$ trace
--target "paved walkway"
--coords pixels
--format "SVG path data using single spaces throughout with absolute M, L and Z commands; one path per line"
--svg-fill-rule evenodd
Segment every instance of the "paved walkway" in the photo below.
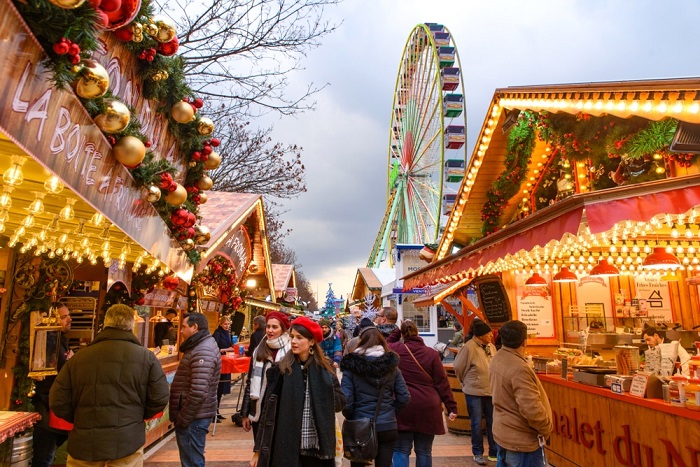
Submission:
M 252 454 L 253 443 L 252 432 L 247 433 L 240 427 L 233 424 L 230 419 L 230 414 L 235 412 L 237 397 L 236 385 L 233 394 L 224 397 L 222 401 L 222 413 L 227 415 L 227 419 L 216 425 L 216 434 L 212 433 L 214 425 L 210 425 L 210 432 L 207 438 L 205 454 L 207 466 L 218 467 L 242 467 L 247 466 Z M 466 436 L 459 436 L 448 433 L 441 436 L 436 436 L 433 448 L 433 467 L 453 467 L 476 466 L 471 455 L 470 438 Z M 146 453 L 147 458 L 144 465 L 148 467 L 174 467 L 180 465 L 176 442 L 173 434 L 161 443 L 157 449 L 153 449 Z M 349 467 L 350 462 L 344 459 L 343 466 Z M 488 462 L 488 466 L 495 466 L 495 462 Z M 416 465 L 413 457 L 410 465 Z

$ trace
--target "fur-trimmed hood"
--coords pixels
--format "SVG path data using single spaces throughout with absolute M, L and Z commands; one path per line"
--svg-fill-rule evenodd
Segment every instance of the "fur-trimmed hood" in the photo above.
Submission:
M 389 351 L 382 355 L 377 357 L 366 356 L 356 352 L 349 353 L 343 357 L 340 363 L 340 369 L 343 371 L 349 371 L 357 375 L 362 377 L 382 379 L 393 374 L 398 365 L 399 358 L 396 353 Z

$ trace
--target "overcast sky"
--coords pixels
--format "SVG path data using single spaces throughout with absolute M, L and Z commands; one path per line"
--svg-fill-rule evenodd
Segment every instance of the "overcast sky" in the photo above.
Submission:
M 285 224 L 293 230 L 286 242 L 297 254 L 303 269 L 322 305 L 330 281 L 337 296 L 349 294 L 358 267 L 364 267 L 386 209 L 386 169 L 390 120 L 396 77 L 404 45 L 413 28 L 419 23 L 438 22 L 449 28 L 460 54 L 466 97 L 469 156 L 495 89 L 508 86 L 685 77 L 700 77 L 700 55 L 697 32 L 700 21 L 700 1 L 524 0 L 347 0 L 327 12 L 330 19 L 343 23 L 335 33 L 325 39 L 321 47 L 310 52 L 303 64 L 306 69 L 289 77 L 293 86 L 304 87 L 311 81 L 330 85 L 317 96 L 317 109 L 301 116 L 274 121 L 274 140 L 302 146 L 308 192 L 286 204 Z

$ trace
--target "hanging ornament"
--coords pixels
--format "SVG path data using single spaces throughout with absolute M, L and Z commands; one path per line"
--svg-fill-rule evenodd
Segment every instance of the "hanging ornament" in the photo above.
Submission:
M 182 249 L 186 251 L 190 251 L 194 249 L 196 245 L 195 246 L 195 242 L 190 238 L 188 238 L 181 242 Z
M 186 124 L 191 122 L 195 117 L 195 113 L 193 108 L 189 103 L 180 101 L 174 104 L 171 108 L 170 113 L 173 119 L 177 122 L 182 124 Z
M 162 81 L 168 79 L 169 75 L 167 71 L 163 70 L 158 70 L 160 71 L 157 71 L 151 75 L 150 74 L 150 79 L 157 82 L 158 81 Z
M 154 203 L 158 201 L 161 197 L 161 189 L 154 185 L 142 188 L 142 198 L 146 201 L 150 203 Z
M 196 186 L 201 190 L 210 190 L 213 186 L 213 181 L 209 176 L 205 175 L 203 175 L 201 179 L 200 179 L 196 182 Z
M 187 192 L 183 186 L 177 183 L 176 189 L 167 193 L 165 197 L 166 202 L 171 205 L 177 206 L 183 203 L 187 200 Z
M 74 83 L 76 95 L 86 99 L 92 99 L 103 96 L 107 91 L 109 87 L 109 76 L 105 68 L 97 62 L 93 60 L 83 60 L 78 72 L 79 76 Z
M 219 166 L 221 162 L 221 158 L 217 151 L 212 151 L 208 156 L 208 157 L 205 162 L 204 160 L 204 165 L 205 169 L 209 170 L 213 170 L 219 167 Z
M 199 198 L 199 204 L 205 204 L 208 200 L 208 195 L 204 192 L 202 192 L 198 194 Z
M 49 0 L 52 4 L 58 7 L 65 9 L 74 9 L 80 7 L 86 0 Z
M 29 391 L 26 396 L 31 398 L 35 396 L 36 392 L 36 388 L 33 382 L 32 381 L 31 386 Z
M 209 241 L 211 237 L 211 233 L 208 227 L 200 225 L 195 225 L 195 235 L 194 239 L 195 243 L 201 245 L 205 244 Z
M 127 106 L 118 100 L 116 99 L 106 99 L 104 112 L 94 118 L 95 123 L 103 132 L 112 134 L 122 132 L 129 125 L 131 113 Z
M 121 7 L 114 11 L 106 13 L 109 20 L 108 30 L 112 31 L 127 25 L 133 21 L 141 8 L 141 0 L 121 0 Z
M 173 40 L 166 42 L 158 44 L 157 51 L 162 55 L 167 56 L 171 56 L 175 54 L 178 50 L 179 46 L 179 41 L 176 36 Z
M 116 159 L 127 168 L 133 168 L 139 165 L 144 159 L 146 152 L 145 146 L 141 141 L 141 140 L 133 136 L 124 136 L 117 141 L 113 148 L 113 154 Z
M 215 128 L 214 122 L 210 119 L 206 117 L 201 117 L 197 123 L 197 129 L 200 134 L 204 136 L 208 136 L 208 135 L 212 134 Z
M 99 9 L 107 13 L 111 13 L 115 12 L 121 8 L 121 0 L 101 0 L 99 7 Z
M 163 279 L 162 283 L 163 285 L 167 290 L 172 290 L 170 291 L 176 290 L 179 284 L 179 280 L 177 277 L 173 276 L 168 276 Z
M 176 36 L 176 25 L 171 19 L 163 15 L 154 15 L 149 21 L 150 24 L 155 25 L 157 29 L 147 27 L 146 32 L 159 42 L 164 43 L 172 41 Z
M 134 36 L 134 32 L 132 28 L 128 27 L 123 27 L 118 29 L 114 31 L 114 34 L 117 39 L 121 41 L 126 42 L 132 41 Z M 138 22 L 133 24 L 139 24 Z

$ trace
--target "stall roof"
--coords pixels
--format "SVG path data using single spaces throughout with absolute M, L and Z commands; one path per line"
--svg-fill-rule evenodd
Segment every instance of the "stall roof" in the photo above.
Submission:
M 281 298 L 288 287 L 297 287 L 294 278 L 294 265 L 286 264 L 272 264 L 272 273 L 274 284 L 274 288 L 276 297 Z
M 357 269 L 356 277 L 353 286 L 352 297 L 355 301 L 364 299 L 362 284 L 364 284 L 368 290 L 380 293 L 383 286 L 395 280 L 396 278 L 396 272 L 394 269 L 361 267 Z
M 475 146 L 453 210 L 448 220 L 433 263 L 422 269 L 405 277 L 404 288 L 421 287 L 442 280 L 457 280 L 487 265 L 486 257 L 500 258 L 513 253 L 513 247 L 528 251 L 553 239 L 560 240 L 565 233 L 577 235 L 582 227 L 589 228 L 592 207 L 602 200 L 609 203 L 631 197 L 641 202 L 648 201 L 654 189 L 666 190 L 674 196 L 689 194 L 690 198 L 678 204 L 673 212 L 683 213 L 680 208 L 690 209 L 698 204 L 693 190 L 683 189 L 700 183 L 695 176 L 686 180 L 670 179 L 653 182 L 650 191 L 639 187 L 648 183 L 601 190 L 573 196 L 546 207 L 483 238 L 482 208 L 489 200 L 489 192 L 506 168 L 508 148 L 508 131 L 520 111 L 547 111 L 553 114 L 609 116 L 627 119 L 633 116 L 655 122 L 670 117 L 684 123 L 700 124 L 700 78 L 676 79 L 517 87 L 510 87 L 496 90 Z M 554 158 L 546 143 L 538 139 L 535 143 L 532 160 L 528 162 L 526 182 Z M 595 210 L 600 229 L 605 223 L 610 229 L 626 212 L 610 211 L 608 203 L 605 211 Z M 522 185 L 513 198 L 509 199 L 502 211 L 502 219 L 512 219 L 518 208 L 518 199 L 523 196 Z M 667 205 L 654 207 L 632 206 L 627 203 L 624 208 L 633 210 L 647 221 L 655 214 L 672 211 L 650 211 Z M 461 275 L 453 262 L 471 259 L 462 265 Z M 509 247 L 504 249 L 507 240 Z
M 207 251 L 215 244 L 218 239 L 222 238 L 229 229 L 236 227 L 245 222 L 249 215 L 253 213 L 257 203 L 262 203 L 262 196 L 258 194 L 223 192 L 211 191 L 207 193 L 208 195 L 208 201 L 204 204 L 200 205 L 200 213 L 202 217 L 202 225 L 209 227 L 211 234 L 211 238 L 209 242 L 203 245 L 203 249 Z

